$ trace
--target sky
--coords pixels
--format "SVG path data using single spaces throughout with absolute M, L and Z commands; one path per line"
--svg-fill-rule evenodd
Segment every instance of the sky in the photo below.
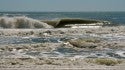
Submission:
M 79 12 L 84 11 L 125 11 L 125 0 L 0 0 L 0 11 L 27 11 L 42 12 L 48 11 L 63 12 L 76 12 L 79 11 L 77 12 L 81 11 Z

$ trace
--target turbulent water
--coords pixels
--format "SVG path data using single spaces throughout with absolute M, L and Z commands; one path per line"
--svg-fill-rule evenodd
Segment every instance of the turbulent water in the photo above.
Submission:
M 3 28 L 54 28 L 46 23 L 40 21 L 43 20 L 55 20 L 63 18 L 80 18 L 89 19 L 104 20 L 109 21 L 115 24 L 125 24 L 125 12 L 0 12 L 0 27 Z M 45 52 L 29 51 L 21 53 L 19 54 L 25 55 L 39 57 L 68 57 L 85 58 L 83 57 L 89 58 L 106 57 L 121 58 L 125 58 L 125 54 L 124 49 L 112 49 L 106 48 L 105 50 L 101 51 L 91 51 L 93 50 L 85 51 L 78 51 L 70 48 L 64 48 L 60 47 L 50 52 Z M 0 40 L 0 45 L 11 44 L 28 44 L 45 43 L 58 43 L 62 42 L 66 40 L 70 40 L 71 39 L 75 37 L 69 37 L 68 36 L 63 38 L 55 38 L 57 37 L 47 38 L 31 37 L 16 37 L 12 36 L 6 37 L 7 36 L 3 37 L 1 35 Z M 120 41 L 118 40 L 125 41 L 125 36 L 118 37 L 116 36 L 109 36 L 103 35 L 105 36 L 97 36 L 100 38 L 106 39 L 105 40 L 110 42 L 115 41 Z M 9 52 L 4 52 L 6 53 L 0 53 L 1 56 L 0 57 L 7 56 L 9 57 L 10 56 L 14 54 Z M 76 35 L 78 37 L 84 38 L 83 37 L 83 36 L 92 37 L 89 35 L 84 35 L 80 36 Z M 16 55 L 19 52 L 15 52 Z M 9 56 L 8 55 L 9 53 Z
M 78 58 L 97 58 L 108 57 L 112 58 L 125 59 L 125 49 L 114 49 L 106 48 L 103 50 L 86 50 L 78 51 L 72 48 L 67 48 L 59 46 L 58 48 L 49 52 L 41 51 L 25 51 L 22 53 L 18 52 L 19 51 L 11 52 L 11 53 L 9 52 L 8 54 L 8 52 L 0 54 L 1 55 L 0 58 L 5 58 L 10 57 L 9 58 L 11 57 L 14 58 L 12 57 L 14 54 L 17 55 L 17 53 L 21 54 L 23 56 L 40 57 L 39 58 L 45 57 L 54 58 L 71 57 Z M 41 37 L 43 38 L 39 37 L 20 37 L 14 36 L 16 37 L 12 36 L 14 37 L 0 37 L 0 45 L 9 44 L 29 44 L 44 43 L 59 43 L 73 39 L 78 38 L 89 38 L 90 36 L 93 37 L 97 37 L 103 39 L 103 41 L 111 42 L 120 40 L 123 41 L 125 41 L 125 36 L 113 36 L 109 34 L 105 35 L 97 36 L 91 35 L 93 36 L 89 35 L 81 35 L 74 38 L 74 36 L 58 37 L 51 37 L 47 38 Z M 7 55 L 9 54 L 9 56 Z
M 55 21 L 57 22 L 55 25 L 55 22 L 53 22 L 49 25 L 45 22 L 40 21 L 42 20 L 44 21 L 47 20 L 55 20 L 65 18 L 73 18 L 71 19 L 75 18 L 86 19 L 90 19 L 99 20 L 108 21 L 115 24 L 124 24 L 125 22 L 125 12 L 0 12 L 0 27 L 3 28 L 52 28 L 52 27 L 54 24 L 54 28 L 58 23 L 58 21 Z M 61 28 L 62 26 L 65 23 L 61 23 Z M 72 22 L 73 21 L 74 23 L 73 19 L 72 21 L 69 21 Z M 85 23 L 85 22 L 86 21 L 82 22 Z M 80 21 L 76 22 L 77 23 Z M 60 27 L 60 26 L 56 26 L 59 27 Z M 51 24 L 52 26 L 50 26 Z
M 3 28 L 52 28 L 52 26 L 50 26 L 47 24 L 43 22 L 38 21 L 38 20 L 33 19 L 23 16 L 21 17 L 0 17 L 0 27 Z
M 42 20 L 49 20 L 47 19 L 52 20 L 63 18 L 80 18 L 89 19 L 104 20 L 109 21 L 116 24 L 125 24 L 125 12 L 0 12 L 0 16 L 6 16 L 10 17 L 19 16 L 25 16 L 33 19 Z

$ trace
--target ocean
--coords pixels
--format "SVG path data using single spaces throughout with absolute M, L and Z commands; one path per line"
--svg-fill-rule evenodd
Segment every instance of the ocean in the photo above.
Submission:
M 71 18 L 90 19 L 101 20 L 108 21 L 112 23 L 122 25 L 120 24 L 125 25 L 125 12 L 0 12 L 0 58 L 22 58 L 26 57 L 41 58 L 61 58 L 66 57 L 79 58 L 112 58 L 125 59 L 125 44 L 124 46 L 125 38 L 125 30 L 124 26 L 119 26 L 122 28 L 116 27 L 106 27 L 90 29 L 87 27 L 89 29 L 83 28 L 85 29 L 78 28 L 80 29 L 70 28 L 58 28 L 56 29 L 49 25 L 39 20 L 55 20 L 63 18 Z M 15 29 L 17 28 L 24 28 L 22 29 Z M 6 28 L 10 28 L 11 29 L 6 29 Z M 73 22 L 75 21 L 71 21 L 69 22 Z M 42 29 L 37 29 L 40 28 Z
M 110 23 L 124 25 L 125 23 L 125 12 L 0 12 L 0 16 L 7 16 L 11 17 L 16 16 L 25 16 L 33 19 L 42 20 L 52 20 L 64 18 L 74 18 L 89 19 L 102 20 L 112 22 Z

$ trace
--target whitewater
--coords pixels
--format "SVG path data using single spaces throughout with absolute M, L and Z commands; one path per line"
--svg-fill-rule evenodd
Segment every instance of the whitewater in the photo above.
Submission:
M 25 16 L 18 16 L 12 17 L 2 16 L 4 17 L 0 17 L 0 28 L 13 28 L 11 29 L 16 28 L 52 28 L 52 26 L 48 25 L 48 24 L 35 19 L 29 18 Z

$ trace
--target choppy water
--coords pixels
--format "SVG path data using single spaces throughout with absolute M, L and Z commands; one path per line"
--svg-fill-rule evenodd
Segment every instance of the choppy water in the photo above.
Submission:
M 125 24 L 125 12 L 0 12 L 0 15 L 1 17 L 6 16 L 10 17 L 19 16 L 25 16 L 33 19 L 31 20 L 35 23 L 37 22 L 43 26 L 43 23 L 42 23 L 37 20 L 53 20 L 61 18 L 80 18 L 91 19 L 104 20 L 109 21 L 116 24 Z M 121 58 L 125 58 L 125 50 L 121 49 L 113 49 L 105 48 L 105 50 L 99 51 L 94 51 L 90 50 L 84 51 L 79 51 L 69 48 L 61 48 L 61 47 L 54 50 L 51 52 L 44 52 L 30 51 L 21 53 L 17 52 L 9 53 L 11 52 L 1 53 L 0 52 L 0 57 L 8 56 L 9 57 L 13 55 L 17 56 L 17 54 L 24 55 L 26 55 L 34 57 L 58 57 L 56 58 L 63 57 L 67 57 L 84 58 L 91 58 L 104 57 Z M 77 38 L 82 38 L 95 37 L 103 39 L 106 41 L 112 42 L 113 41 L 125 41 L 125 36 L 121 36 L 113 35 L 107 34 L 109 35 L 88 35 L 72 36 L 61 38 L 55 37 L 54 39 L 53 37 L 49 38 L 30 37 L 0 37 L 0 45 L 9 44 L 26 44 L 43 43 L 49 42 L 52 43 L 57 43 L 65 41 L 70 39 Z M 26 22 L 24 17 L 23 22 L 30 23 L 31 19 L 27 21 L 26 19 Z M 38 19 L 34 21 L 34 19 Z M 14 20 L 16 19 L 11 18 Z
M 58 43 L 67 41 L 72 39 L 81 38 L 91 38 L 89 37 L 99 38 L 103 40 L 104 41 L 110 42 L 117 41 L 125 41 L 125 36 L 123 35 L 119 36 L 121 35 L 104 34 L 104 35 L 89 34 L 86 34 L 82 35 L 77 35 L 73 36 L 59 37 L 46 37 L 48 38 L 42 37 L 25 37 L 11 36 L 3 36 L 5 37 L 1 36 L 0 39 L 0 44 L 26 44 L 41 43 L 47 43 L 45 42 L 54 43 Z
M 61 47 L 59 47 L 56 49 L 50 52 L 44 52 L 40 51 L 42 52 L 34 51 L 27 51 L 22 53 L 17 52 L 19 51 L 12 53 L 14 52 L 10 53 L 11 52 L 5 53 L 1 53 L 0 55 L 1 55 L 0 57 L 8 56 L 17 55 L 17 53 L 19 53 L 21 55 L 36 57 L 47 57 L 56 58 L 67 57 L 82 58 L 99 58 L 104 57 L 117 58 L 121 59 L 122 57 L 124 60 L 125 56 L 125 49 L 112 49 L 106 48 L 103 50 L 85 50 L 79 51 L 72 48 L 66 48 L 59 46 Z M 53 38 L 55 37 L 44 38 L 36 37 L 0 37 L 0 45 L 9 44 L 29 44 L 44 43 L 58 43 L 70 40 L 70 39 L 74 39 L 74 37 L 75 36 L 68 36 L 61 38 L 57 37 Z M 75 37 L 76 38 L 89 38 L 90 36 L 93 37 L 100 38 L 104 41 L 110 42 L 117 41 L 121 41 L 119 40 L 125 41 L 125 36 L 121 36 L 106 34 L 108 35 L 82 35 Z
M 69 57 L 78 58 L 106 58 L 106 57 L 110 58 L 125 59 L 125 50 L 119 49 L 111 49 L 105 48 L 105 50 L 94 50 L 80 51 L 75 50 L 71 48 L 67 48 L 59 47 L 61 48 L 57 48 L 56 50 L 49 52 L 44 52 L 40 51 L 42 52 L 34 51 L 29 51 L 21 53 L 16 51 L 12 52 L 8 52 L 0 53 L 0 58 L 28 58 L 26 57 L 41 58 L 45 57 L 52 58 L 60 58 L 64 57 L 64 58 L 68 57 L 69 59 Z
M 91 19 L 104 20 L 109 21 L 113 23 L 120 24 L 125 24 L 125 12 L 0 12 L 0 16 L 11 16 L 9 17 L 18 16 L 25 16 L 35 19 L 44 20 L 48 20 L 48 19 L 52 20 L 62 18 L 80 18 Z

